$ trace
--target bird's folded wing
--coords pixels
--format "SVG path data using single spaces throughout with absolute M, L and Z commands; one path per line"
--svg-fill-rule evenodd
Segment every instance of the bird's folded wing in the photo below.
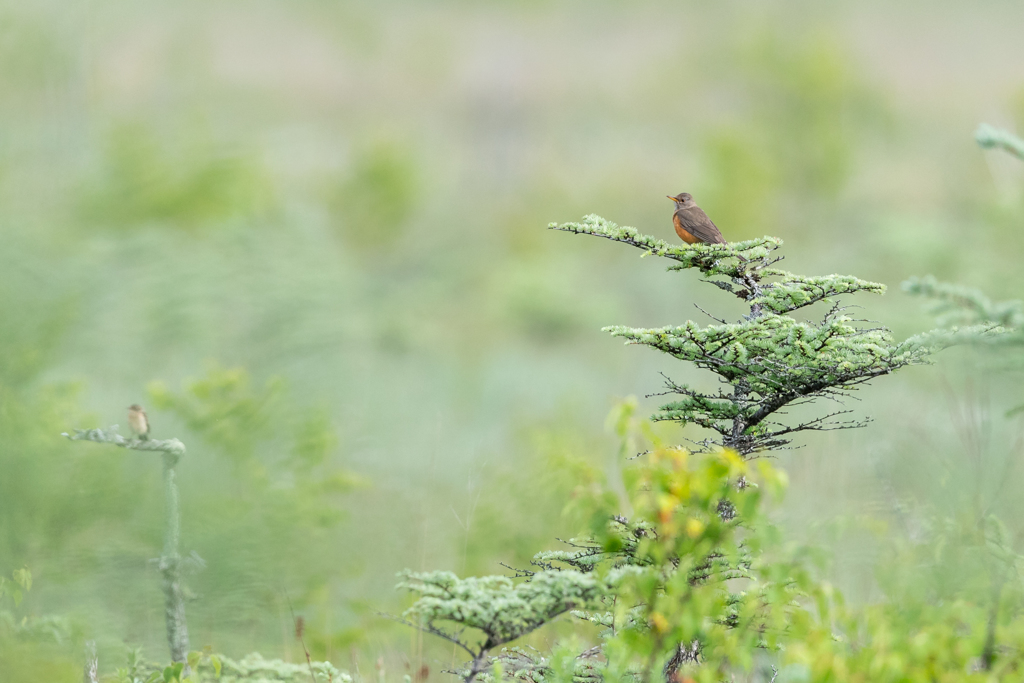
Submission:
M 682 208 L 676 212 L 684 229 L 689 232 L 702 242 L 724 244 L 726 241 L 716 226 L 708 217 L 703 210 L 698 207 Z

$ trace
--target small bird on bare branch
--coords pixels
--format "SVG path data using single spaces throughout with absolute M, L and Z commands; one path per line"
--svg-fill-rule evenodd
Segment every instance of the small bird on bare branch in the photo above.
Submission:
M 138 404 L 132 404 L 128 409 L 128 423 L 133 433 L 137 436 L 139 440 L 148 440 L 149 428 L 148 418 L 143 408 Z

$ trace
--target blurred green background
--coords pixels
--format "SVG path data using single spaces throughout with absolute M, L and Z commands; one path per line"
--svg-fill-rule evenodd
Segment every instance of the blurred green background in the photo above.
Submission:
M 903 336 L 928 328 L 930 320 L 896 285 L 910 275 L 929 273 L 1011 299 L 1024 293 L 1024 166 L 1006 156 L 977 150 L 970 134 L 981 120 L 1024 133 L 1024 6 L 1013 2 L 491 2 L 0 2 L 0 575 L 28 566 L 36 581 L 17 614 L 63 616 L 73 640 L 58 647 L 5 645 L 0 657 L 77 678 L 81 639 L 96 638 L 104 671 L 123 662 L 124 644 L 141 645 L 152 659 L 167 659 L 159 578 L 151 562 L 162 544 L 163 504 L 159 463 L 141 454 L 62 440 L 62 430 L 124 423 L 127 404 L 144 403 L 156 438 L 179 437 L 190 451 L 180 467 L 184 546 L 207 565 L 189 578 L 192 647 L 301 660 L 287 603 L 305 616 L 313 655 L 364 675 L 448 666 L 451 652 L 376 616 L 404 605 L 392 588 L 399 568 L 498 573 L 573 532 L 573 518 L 562 514 L 578 485 L 615 473 L 619 451 L 604 418 L 621 397 L 658 392 L 663 370 L 679 381 L 708 381 L 648 351 L 625 347 L 598 330 L 608 324 L 655 326 L 703 318 L 692 302 L 729 318 L 741 311 L 728 295 L 615 244 L 546 231 L 545 225 L 592 213 L 673 240 L 667 195 L 690 190 L 731 241 L 769 234 L 784 238 L 785 268 L 804 274 L 848 273 L 889 284 L 888 296 L 860 301 L 865 318 L 882 321 Z M 1014 453 L 1017 425 L 999 417 L 1017 389 L 967 352 L 949 352 L 938 365 L 875 381 L 852 407 L 876 421 L 857 432 L 809 434 L 802 449 L 778 456 L 793 485 L 781 515 L 795 535 L 812 537 L 831 521 L 884 512 L 903 499 L 950 505 L 983 489 Z M 836 579 L 856 595 L 872 594 L 871 543 L 837 543 Z M 700 438 L 699 430 L 666 425 L 666 436 Z

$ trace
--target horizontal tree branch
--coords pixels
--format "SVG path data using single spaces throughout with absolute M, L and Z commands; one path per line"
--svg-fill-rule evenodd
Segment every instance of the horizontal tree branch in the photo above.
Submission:
M 988 124 L 981 123 L 975 133 L 976 142 L 983 148 L 997 148 L 1005 151 L 1020 159 L 1024 160 L 1024 140 L 1012 134 L 1005 130 L 998 129 Z
M 96 428 L 87 430 L 75 429 L 72 434 L 65 432 L 60 435 L 74 441 L 88 441 L 112 444 L 119 447 L 133 450 L 157 452 L 174 455 L 179 458 L 186 452 L 184 444 L 179 439 L 155 440 L 150 439 L 144 440 L 136 438 L 127 438 L 118 433 L 118 425 L 113 425 L 105 430 Z

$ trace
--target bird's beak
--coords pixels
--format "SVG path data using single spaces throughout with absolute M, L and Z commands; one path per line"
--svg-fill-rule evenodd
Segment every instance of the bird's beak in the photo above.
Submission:
M 673 201 L 677 201 L 676 197 L 668 196 L 666 197 Z

